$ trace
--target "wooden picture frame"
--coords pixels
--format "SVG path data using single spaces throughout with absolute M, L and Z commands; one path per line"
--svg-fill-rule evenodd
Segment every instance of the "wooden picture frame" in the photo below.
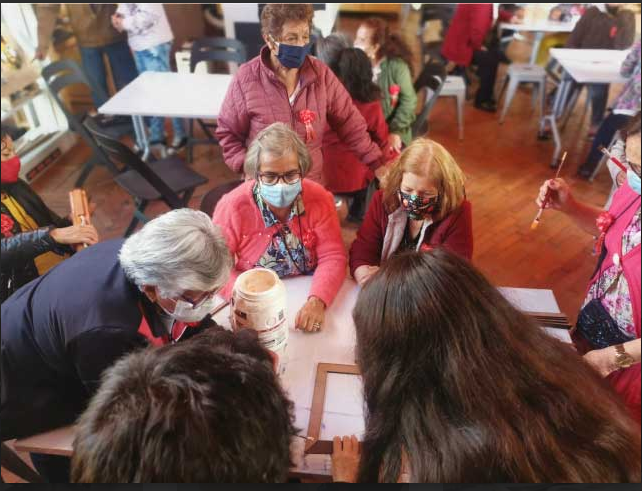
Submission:
M 329 373 L 356 375 L 360 375 L 360 369 L 355 365 L 320 363 L 317 366 L 317 371 L 308 427 L 307 440 L 305 447 L 304 454 L 332 454 L 333 448 L 333 442 L 328 440 L 319 440 L 321 432 L 321 427 L 325 402 L 327 379 Z

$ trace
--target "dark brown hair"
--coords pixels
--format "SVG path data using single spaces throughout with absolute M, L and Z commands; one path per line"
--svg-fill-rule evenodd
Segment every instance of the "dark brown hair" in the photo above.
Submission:
M 283 26 L 287 21 L 303 22 L 307 22 L 311 29 L 314 12 L 312 4 L 275 4 L 269 3 L 263 9 L 260 16 L 261 24 L 261 32 L 263 36 L 271 35 L 278 40 L 281 35 Z
M 396 482 L 402 470 L 402 458 L 407 459 L 411 482 L 640 482 L 640 427 L 633 421 L 613 390 L 573 349 L 550 336 L 531 319 L 516 309 L 467 261 L 438 248 L 426 253 L 407 253 L 388 260 L 360 293 L 354 313 L 357 336 L 357 357 L 362 374 L 367 411 L 366 430 L 358 478 L 360 482 Z
M 341 81 L 352 98 L 360 102 L 365 103 L 376 101 L 381 98 L 381 90 L 377 84 L 372 81 L 373 75 L 371 63 L 364 51 L 356 48 L 346 48 L 339 53 L 336 72 L 335 73 Z
M 362 24 L 373 30 L 371 44 L 379 44 L 380 48 L 376 56 L 379 58 L 386 57 L 390 59 L 394 58 L 398 58 L 402 60 L 407 64 L 412 75 L 413 71 L 413 60 L 412 51 L 399 34 L 395 33 L 390 33 L 387 24 L 383 19 L 375 17 L 369 17 Z
M 255 331 L 247 329 L 235 334 L 226 331 L 211 329 L 184 342 L 159 348 L 150 348 L 126 356 L 105 373 L 102 385 L 78 423 L 72 460 L 72 481 L 86 483 L 207 482 L 282 482 L 286 480 L 290 464 L 289 446 L 291 437 L 297 432 L 293 426 L 293 407 L 281 388 L 269 354 L 259 343 Z

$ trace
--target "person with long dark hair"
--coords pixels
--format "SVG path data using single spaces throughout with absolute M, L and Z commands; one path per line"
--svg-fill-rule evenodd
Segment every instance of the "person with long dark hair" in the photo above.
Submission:
M 366 409 L 366 431 L 361 446 L 351 439 L 335 439 L 334 465 L 343 472 L 334 474 L 336 480 L 367 482 L 549 482 L 639 482 L 641 477 L 640 428 L 611 389 L 572 347 L 549 335 L 527 315 L 517 309 L 466 260 L 441 248 L 422 253 L 408 252 L 388 260 L 362 290 L 353 313 L 356 330 L 356 358 L 361 371 Z
M 335 72 L 351 96 L 354 105 L 365 119 L 371 139 L 378 145 L 386 157 L 390 156 L 388 149 L 388 129 L 381 105 L 381 89 L 372 80 L 372 68 L 368 57 L 362 50 L 354 48 L 340 50 L 333 64 L 336 68 Z M 351 195 L 352 201 L 349 209 L 348 220 L 359 223 L 363 220 L 366 208 L 367 186 L 374 178 L 374 174 L 361 159 L 342 142 L 337 133 L 328 126 L 324 134 L 323 149 L 326 188 L 335 194 Z
M 384 20 L 372 17 L 365 20 L 357 30 L 354 46 L 363 50 L 367 54 L 373 68 L 374 80 L 382 91 L 381 103 L 390 133 L 389 140 L 391 149 L 396 152 L 400 152 L 403 145 L 409 145 L 412 138 L 411 126 L 415 119 L 415 114 L 417 99 L 412 80 L 412 52 L 399 34 L 389 32 L 387 24 Z

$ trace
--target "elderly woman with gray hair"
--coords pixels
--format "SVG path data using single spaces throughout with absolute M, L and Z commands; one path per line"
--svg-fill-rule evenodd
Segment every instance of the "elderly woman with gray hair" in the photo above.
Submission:
M 312 285 L 308 300 L 296 316 L 295 327 L 308 331 L 317 331 L 322 329 L 326 307 L 331 304 L 345 277 L 346 255 L 334 202 L 332 195 L 320 185 L 305 178 L 311 166 L 311 158 L 306 146 L 296 133 L 283 123 L 274 123 L 260 132 L 248 148 L 244 165 L 245 175 L 253 177 L 222 198 L 214 211 L 213 220 L 222 230 L 230 250 L 235 256 L 236 266 L 227 285 L 221 293 L 229 298 L 236 276 L 242 272 L 257 267 L 272 268 L 281 278 L 296 275 L 313 275 Z
M 1 307 L 2 327 L 2 388 L 1 427 L 2 441 L 26 436 L 73 423 L 85 407 L 98 385 L 102 372 L 127 352 L 144 346 L 169 344 L 190 336 L 214 324 L 208 316 L 213 307 L 213 295 L 227 282 L 231 265 L 231 258 L 222 235 L 205 213 L 188 209 L 178 209 L 157 217 L 129 238 L 106 241 L 81 251 L 52 270 L 16 291 Z M 35 454 L 32 459 L 42 474 L 56 482 L 66 479 L 60 474 L 60 465 L 51 465 L 52 459 Z

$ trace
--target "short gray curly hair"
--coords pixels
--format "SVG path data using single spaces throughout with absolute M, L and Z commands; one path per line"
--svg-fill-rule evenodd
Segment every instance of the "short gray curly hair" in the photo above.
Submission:
M 161 296 L 165 298 L 175 297 L 188 290 L 211 291 L 221 288 L 227 282 L 232 265 L 232 258 L 222 234 L 209 216 L 203 212 L 186 208 L 170 211 L 152 220 L 125 241 L 119 252 L 119 261 L 128 279 L 141 288 L 145 285 L 156 286 Z
M 280 122 L 272 124 L 260 131 L 250 145 L 246 153 L 244 164 L 244 171 L 247 176 L 256 176 L 260 168 L 260 163 L 261 153 L 264 152 L 279 157 L 291 151 L 296 153 L 302 176 L 306 176 L 311 166 L 311 158 L 307 147 L 295 131 L 285 124 Z

